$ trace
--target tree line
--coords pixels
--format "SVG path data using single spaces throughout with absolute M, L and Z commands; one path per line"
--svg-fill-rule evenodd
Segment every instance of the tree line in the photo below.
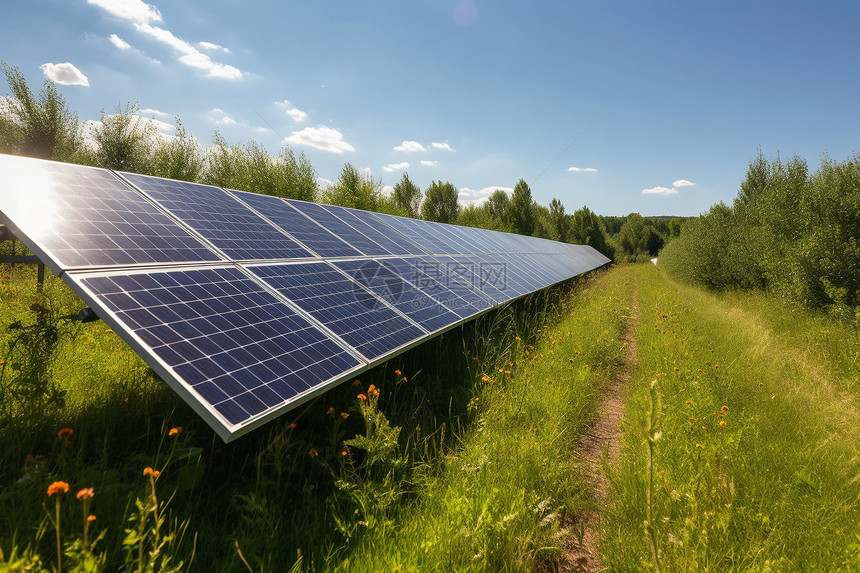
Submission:
M 679 238 L 669 243 L 660 253 L 660 265 L 675 277 L 717 289 L 749 289 L 764 290 L 806 307 L 828 310 L 838 315 L 854 319 L 860 317 L 860 153 L 838 163 L 824 154 L 817 170 L 810 172 L 805 159 L 795 156 L 786 162 L 779 157 L 769 160 L 760 152 L 750 164 L 733 205 L 715 204 L 706 214 L 688 221 L 682 226 Z
M 510 195 L 499 188 L 483 203 L 463 206 L 458 200 L 459 191 L 450 181 L 434 181 L 423 191 L 405 172 L 390 194 L 383 191 L 383 183 L 346 162 L 335 180 L 321 188 L 315 170 L 306 156 L 284 145 L 274 156 L 253 139 L 243 144 L 230 144 L 218 130 L 208 146 L 187 132 L 178 116 L 172 138 L 161 134 L 154 123 L 140 117 L 138 103 L 119 104 L 110 112 L 102 110 L 100 122 L 80 122 L 52 81 L 46 79 L 38 94 L 33 93 L 19 69 L 4 62 L 2 66 L 10 93 L 0 100 L 0 153 L 16 154 L 207 184 L 294 199 L 324 203 L 435 221 L 497 230 L 592 246 L 608 257 L 629 261 L 640 261 L 655 256 L 664 243 L 676 235 L 679 219 L 644 218 L 635 213 L 622 217 L 601 217 L 585 206 L 569 214 L 558 198 L 546 206 L 534 202 L 529 184 L 520 178 Z

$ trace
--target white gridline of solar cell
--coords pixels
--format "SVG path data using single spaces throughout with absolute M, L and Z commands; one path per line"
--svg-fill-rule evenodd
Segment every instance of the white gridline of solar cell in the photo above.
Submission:
M 294 208 L 292 204 L 298 201 L 235 190 L 228 190 L 242 202 L 247 204 L 285 232 L 300 242 L 320 257 L 344 257 L 361 256 L 360 252 Z
M 449 285 L 447 279 L 444 275 L 444 267 L 430 257 L 393 258 L 380 260 L 381 263 L 407 282 L 414 285 L 419 291 L 456 315 L 463 321 L 489 309 L 493 303 L 490 299 L 465 286 L 455 282 Z
M 378 214 L 379 218 L 387 224 L 406 236 L 415 243 L 422 245 L 429 254 L 449 254 L 452 252 L 451 248 L 432 234 L 427 227 L 423 225 L 424 221 L 409 219 L 386 214 Z
M 426 332 L 390 308 L 374 295 L 326 262 L 312 263 L 249 266 L 247 269 L 331 331 L 368 360 L 372 362 L 426 337 Z
M 439 256 L 433 258 L 443 266 L 449 284 L 459 283 L 483 295 L 491 300 L 494 306 L 500 305 L 516 297 L 508 291 L 506 285 L 495 285 L 490 282 L 482 282 L 480 263 L 474 256 Z
M 129 331 L 137 338 L 129 340 L 167 380 L 191 389 L 204 413 L 218 413 L 205 419 L 224 437 L 255 418 L 282 411 L 302 395 L 326 385 L 363 365 L 358 359 L 256 282 L 234 267 L 217 267 L 128 274 L 115 273 L 99 276 L 77 274 L 71 277 L 117 322 L 118 332 Z
M 309 218 L 361 252 L 364 256 L 376 256 L 393 254 L 381 245 L 372 240 L 343 221 L 322 205 L 307 202 L 295 201 L 290 204 Z
M 233 260 L 308 258 L 313 255 L 271 224 L 264 220 L 222 189 L 212 186 L 128 173 L 120 174 L 167 210 L 194 230 Z
M 390 305 L 404 314 L 430 333 L 446 329 L 460 322 L 460 317 L 437 302 L 377 260 L 367 260 L 363 261 L 339 261 L 331 263 L 353 278 L 353 280 L 370 290 Z
M 44 263 L 56 273 L 72 268 L 144 265 L 174 262 L 213 262 L 223 260 L 150 202 L 108 170 L 0 154 L 0 210 L 5 221 Z

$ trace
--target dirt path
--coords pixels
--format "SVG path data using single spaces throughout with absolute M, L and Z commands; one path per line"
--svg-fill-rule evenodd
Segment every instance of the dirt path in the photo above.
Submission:
M 626 389 L 637 354 L 635 335 L 639 322 L 639 312 L 637 299 L 634 293 L 630 315 L 620 336 L 626 345 L 624 358 L 605 387 L 598 409 L 598 417 L 588 433 L 584 434 L 574 453 L 575 457 L 583 471 L 583 475 L 593 493 L 594 509 L 585 510 L 575 517 L 572 527 L 574 532 L 565 550 L 568 566 L 560 570 L 575 573 L 594 573 L 602 570 L 597 551 L 597 532 L 600 522 L 599 510 L 606 502 L 609 484 L 603 469 L 603 461 L 606 456 L 610 464 L 616 464 L 620 455 L 620 424 L 623 418 Z

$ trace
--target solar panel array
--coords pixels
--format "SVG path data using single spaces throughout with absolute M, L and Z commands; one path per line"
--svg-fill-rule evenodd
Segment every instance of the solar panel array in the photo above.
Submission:
M 0 220 L 60 277 L 228 442 L 339 383 L 485 311 L 606 264 L 609 260 L 590 247 L 242 192 L 205 185 L 0 154 Z

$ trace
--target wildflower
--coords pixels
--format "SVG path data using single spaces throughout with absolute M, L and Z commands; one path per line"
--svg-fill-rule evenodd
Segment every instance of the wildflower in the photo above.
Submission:
M 763 383 L 759 383 L 758 385 L 759 387 L 763 387 Z
M 578 350 L 576 350 L 575 353 L 575 355 L 580 355 L 580 351 Z
M 0 366 L 2 366 L 6 365 L 6 361 L 4 360 L 0 360 Z
M 289 429 L 294 429 L 298 426 L 297 425 L 296 423 L 291 423 L 289 427 L 291 428 Z
M 76 499 L 82 499 L 86 500 L 92 498 L 94 495 L 94 488 L 85 488 L 78 491 L 76 495 Z
M 477 361 L 478 359 L 478 357 L 472 357 L 473 362 L 474 361 Z
M 517 341 L 521 341 L 521 338 L 518 336 L 516 336 L 515 339 Z
M 678 370 L 679 372 L 679 368 L 677 367 L 673 367 L 673 370 L 677 372 Z
M 144 476 L 148 476 L 154 479 L 158 478 L 160 474 L 160 471 L 154 469 L 148 466 L 143 470 L 143 474 Z
M 341 453 L 342 456 L 347 456 L 348 454 L 349 453 L 345 450 L 344 449 Z
M 402 372 L 399 370 L 395 370 L 394 372 L 396 375 L 397 377 L 402 376 Z
M 724 421 L 720 421 L 719 424 L 722 427 L 726 427 L 727 425 L 728 424 Z
M 697 443 L 696 442 L 695 447 L 703 449 L 705 449 L 705 446 L 702 444 Z
M 379 390 L 378 389 L 374 389 L 372 392 L 372 393 L 374 397 L 378 397 L 380 394 Z
M 694 421 L 697 419 L 694 417 L 690 417 L 689 419 L 690 421 Z
M 403 378 L 402 376 L 402 381 L 405 382 L 409 381 L 408 380 L 408 378 L 404 376 Z
M 716 369 L 720 368 L 719 367 L 719 364 L 715 364 L 714 367 Z
M 47 495 L 50 496 L 57 494 L 66 494 L 69 490 L 69 484 L 65 482 L 61 481 L 56 481 L 49 485 L 47 489 Z
M 107 329 L 106 328 L 105 333 L 112 333 L 115 332 L 111 329 Z
M 573 363 L 574 361 L 573 357 L 572 359 L 571 357 L 569 360 L 569 363 Z
M 330 407 L 327 411 L 327 415 L 332 416 L 336 413 L 336 411 L 334 407 Z
M 691 404 L 691 402 L 692 401 L 688 400 L 684 403 L 687 404 Z
M 347 419 L 349 416 L 350 415 L 346 412 L 341 412 L 340 415 L 343 419 Z
M 486 374 L 482 376 L 482 381 L 484 382 L 488 382 L 490 381 L 490 377 Z
M 87 521 L 91 523 L 92 522 L 96 521 L 97 517 L 93 514 L 89 514 L 87 518 Z
M 698 373 L 703 373 L 703 369 L 700 368 L 698 369 L 697 370 Z
M 182 429 L 181 425 L 170 429 L 169 434 L 170 437 L 175 436 L 181 433 Z
M 721 411 L 725 412 L 729 411 L 729 407 L 727 405 L 723 405 L 721 408 Z
M 368 394 L 372 394 L 376 388 L 374 384 L 371 384 L 368 388 L 367 392 Z
M 317 457 L 318 455 L 317 451 L 315 449 L 311 448 L 309 452 L 309 455 L 312 457 Z
M 71 428 L 62 428 L 62 429 L 58 431 L 58 437 L 67 442 L 72 435 L 73 433 L 73 429 Z
M 360 380 L 358 379 L 356 379 L 352 384 L 354 387 L 359 385 L 360 384 Z
M 357 395 L 357 397 L 358 399 L 363 401 L 367 400 L 367 396 L 365 394 L 361 393 Z

